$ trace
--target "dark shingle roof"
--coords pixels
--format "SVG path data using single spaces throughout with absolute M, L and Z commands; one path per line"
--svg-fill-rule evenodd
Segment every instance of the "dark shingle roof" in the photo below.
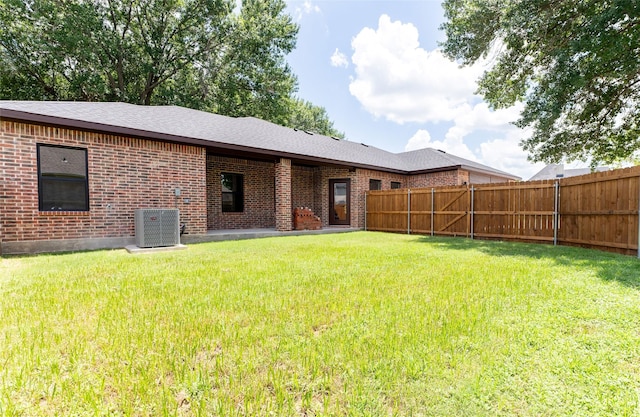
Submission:
M 426 149 L 396 154 L 374 147 L 284 127 L 252 117 L 234 118 L 176 106 L 144 106 L 113 102 L 68 102 L 0 101 L 0 117 L 10 118 L 106 132 L 201 144 L 208 147 L 290 157 L 295 159 L 320 161 L 342 165 L 351 165 L 404 173 L 433 170 L 458 166 L 477 171 L 491 173 L 514 179 L 518 177 L 471 161 L 431 149 Z
M 460 167 L 468 170 L 484 172 L 496 175 L 517 178 L 510 174 L 473 161 L 450 154 L 443 151 L 430 148 L 421 149 L 397 154 L 404 160 L 409 171 L 422 171 L 431 170 L 451 166 Z

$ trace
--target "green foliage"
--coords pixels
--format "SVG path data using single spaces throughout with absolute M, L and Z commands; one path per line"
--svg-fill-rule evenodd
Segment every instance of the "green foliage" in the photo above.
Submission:
M 286 4 L 283 0 L 244 0 L 236 11 L 236 0 L 158 0 L 134 2 L 126 0 L 93 1 L 73 0 L 64 1 L 48 0 L 33 1 L 19 0 L 0 1 L 0 99 L 42 100 L 121 101 L 149 105 L 174 104 L 231 116 L 252 116 L 286 125 L 290 117 L 292 95 L 296 89 L 296 79 L 285 60 L 286 55 L 295 48 L 298 27 L 284 11 Z
M 640 346 L 639 263 L 638 259 L 584 249 L 364 232 L 286 237 L 189 245 L 188 250 L 133 256 L 121 250 L 5 258 L 0 263 L 0 416 L 178 416 L 187 415 L 210 416 L 412 416 L 631 416 L 637 414 Z
M 289 113 L 288 100 L 296 88 L 296 80 L 285 60 L 285 56 L 295 48 L 296 35 L 298 29 L 289 16 L 283 13 L 286 3 L 282 0 L 243 0 L 241 10 L 235 21 L 235 31 L 229 39 L 230 53 L 216 59 L 221 59 L 223 66 L 217 69 L 215 60 L 209 70 L 209 90 L 218 90 L 208 103 L 208 110 L 231 116 L 251 116 L 285 125 Z
M 344 133 L 335 129 L 324 108 L 320 106 L 315 106 L 310 102 L 297 98 L 291 99 L 291 109 L 289 117 L 287 121 L 287 126 L 301 130 L 309 131 L 328 136 L 332 136 L 337 138 L 344 139 Z
M 533 136 L 522 143 L 533 161 L 559 162 L 564 158 L 570 161 L 591 159 L 594 166 L 601 162 L 610 163 L 631 157 L 640 147 L 640 62 L 638 58 L 640 41 L 640 3 L 635 0 L 444 0 L 446 21 L 442 26 L 448 37 L 443 44 L 445 53 L 467 65 L 487 56 L 495 54 L 493 67 L 484 74 L 479 83 L 479 91 L 494 108 L 506 107 L 522 100 L 526 105 L 516 125 L 533 128 Z

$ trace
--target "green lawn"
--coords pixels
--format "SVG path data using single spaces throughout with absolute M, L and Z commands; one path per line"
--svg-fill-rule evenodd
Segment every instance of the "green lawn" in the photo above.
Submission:
M 540 416 L 640 416 L 640 261 L 634 258 L 581 249 L 362 232 L 344 234 L 277 238 L 192 245 L 185 251 L 133 256 L 121 250 L 0 259 L 0 416 L 121 416 L 255 415 Z

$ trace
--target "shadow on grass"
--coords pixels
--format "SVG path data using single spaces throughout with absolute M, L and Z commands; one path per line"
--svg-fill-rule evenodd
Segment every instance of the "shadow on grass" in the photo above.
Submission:
M 633 289 L 640 290 L 640 260 L 635 257 L 584 248 L 564 246 L 555 246 L 544 244 L 532 244 L 512 242 L 481 240 L 473 240 L 465 238 L 447 237 L 436 237 L 424 236 L 419 238 L 420 242 L 428 243 L 434 246 L 454 250 L 475 250 L 494 257 L 526 257 L 534 259 L 541 259 L 550 260 L 559 265 L 575 267 L 596 271 L 597 276 L 606 281 L 616 281 Z

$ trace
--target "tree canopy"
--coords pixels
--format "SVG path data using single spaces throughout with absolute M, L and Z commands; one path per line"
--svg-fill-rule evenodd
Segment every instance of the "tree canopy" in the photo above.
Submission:
M 525 105 L 517 126 L 533 128 L 533 135 L 521 143 L 533 161 L 558 162 L 562 160 L 590 160 L 593 165 L 602 162 L 610 163 L 631 157 L 640 147 L 640 1 L 630 0 L 444 0 L 446 22 L 442 26 L 448 36 L 442 46 L 448 56 L 468 65 L 490 55 L 494 63 L 479 80 L 479 92 L 493 108 L 508 107 L 521 100 Z
M 291 101 L 292 108 L 287 125 L 300 130 L 310 131 L 337 138 L 344 139 L 344 133 L 335 129 L 333 123 L 329 118 L 324 108 L 319 106 L 313 105 L 311 102 L 297 98 Z
M 285 11 L 285 0 L 243 0 L 240 7 L 234 0 L 0 0 L 0 99 L 35 100 L 119 101 L 148 105 L 173 104 L 233 116 L 253 116 L 287 126 L 298 109 L 293 95 L 297 88 L 297 80 L 284 58 L 296 47 L 298 27 Z

